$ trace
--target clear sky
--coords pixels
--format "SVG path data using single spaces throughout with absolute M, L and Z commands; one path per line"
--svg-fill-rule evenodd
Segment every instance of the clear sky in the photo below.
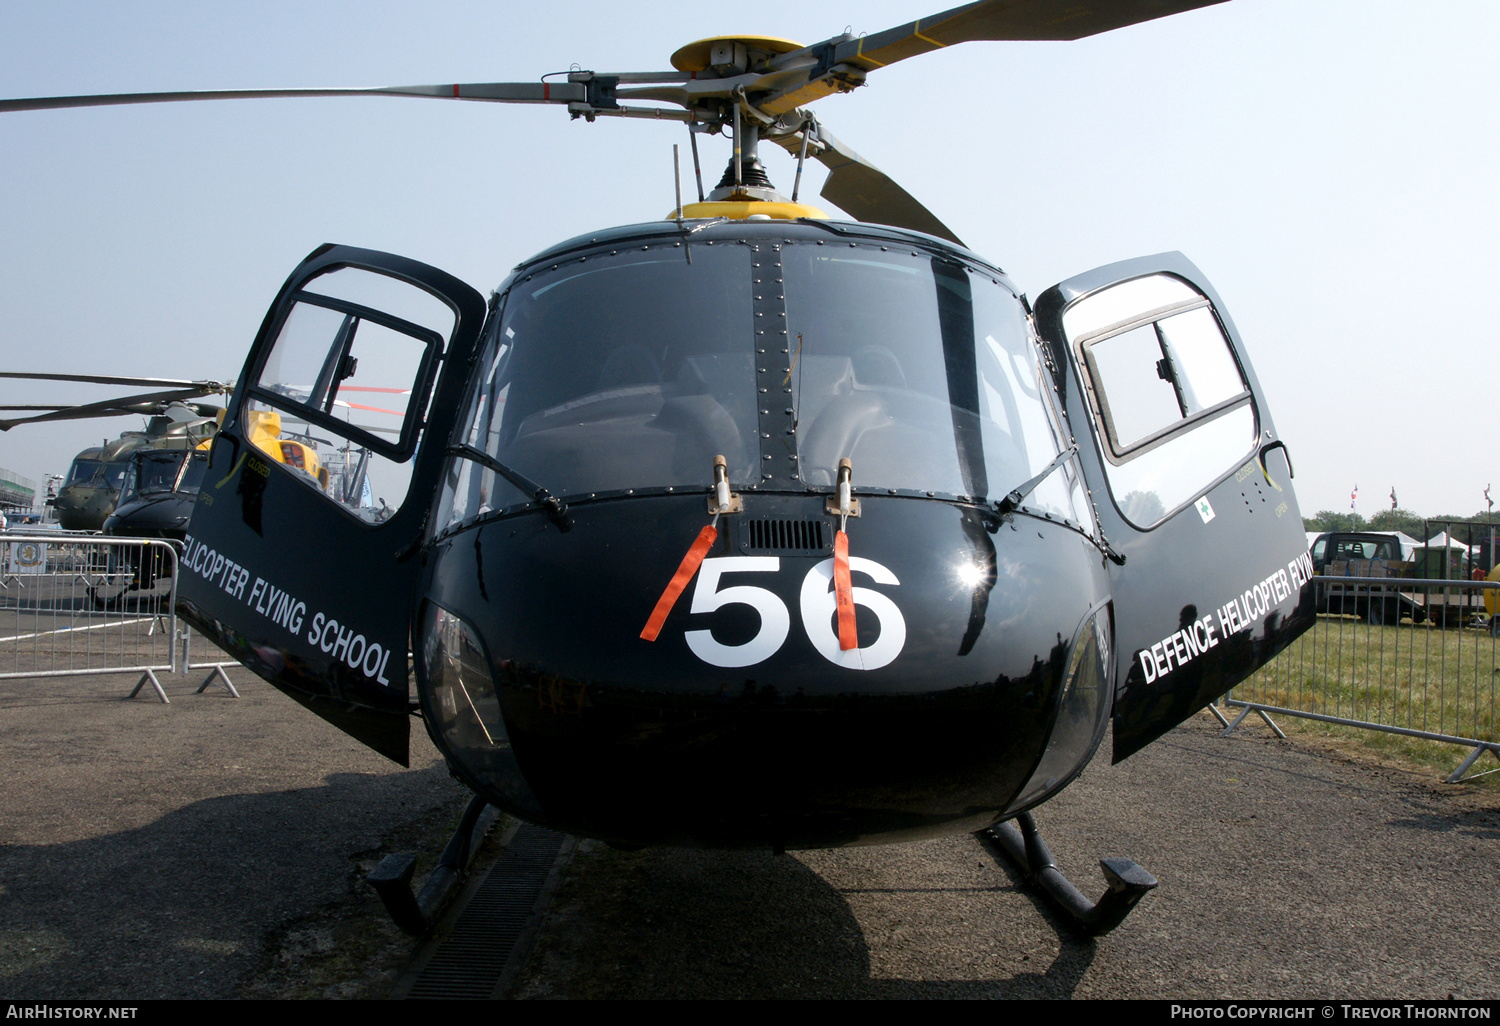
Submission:
M 816 109 L 831 130 L 890 174 L 1033 296 L 1058 280 L 1111 261 L 1173 249 L 1189 255 L 1216 285 L 1246 342 L 1293 460 L 1302 510 L 1346 509 L 1355 483 L 1366 516 L 1388 506 L 1393 485 L 1403 506 L 1430 515 L 1481 510 L 1486 483 L 1500 484 L 1492 413 L 1500 363 L 1485 295 L 1500 273 L 1494 40 L 1500 37 L 1500 5 L 1490 0 L 1236 0 L 1074 43 L 969 43 L 878 71 L 857 93 L 821 100 Z M 279 282 L 317 244 L 336 241 L 400 253 L 440 266 L 486 291 L 531 252 L 590 229 L 657 218 L 672 206 L 671 145 L 687 141 L 678 123 L 570 122 L 562 109 L 382 98 L 179 104 L 0 114 L 0 366 L 16 369 L 233 379 Z M 676 47 L 705 36 L 745 32 L 816 41 L 846 29 L 874 32 L 943 8 L 884 0 L 849 5 L 761 2 L 752 16 L 701 3 L 359 3 L 21 2 L 0 3 L 0 97 L 207 88 L 525 81 L 575 65 L 599 71 L 665 70 Z M 0 465 L 36 479 L 63 472 L 76 450 L 140 424 L 127 418 L 70 426 L 28 426 L 0 436 Z M 5 402 L 84 401 L 109 394 L 89 387 L 0 384 Z M 768 161 L 773 180 L 789 192 L 793 163 L 777 150 Z M 729 152 L 721 139 L 705 146 L 706 174 L 716 174 Z

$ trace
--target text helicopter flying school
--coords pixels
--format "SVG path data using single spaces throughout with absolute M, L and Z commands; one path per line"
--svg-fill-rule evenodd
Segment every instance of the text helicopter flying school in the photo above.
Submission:
M 1215 0 L 986 0 L 874 34 L 838 36 L 809 46 L 758 35 L 707 39 L 677 50 L 669 73 L 576 73 L 537 83 L 137 94 L 3 101 L 0 110 L 219 98 L 370 94 L 560 104 L 576 117 L 676 118 L 697 135 L 728 133 L 734 148 L 721 181 L 664 220 L 588 233 L 524 261 L 489 299 L 442 271 L 392 254 L 323 245 L 293 272 L 267 314 L 230 401 L 188 529 L 180 593 L 183 615 L 257 672 L 367 745 L 404 762 L 413 710 L 475 798 L 534 822 L 621 845 L 799 848 L 890 842 L 972 831 L 1013 858 L 1090 931 L 1111 929 L 1155 881 L 1129 861 L 1105 860 L 1111 890 L 1092 908 L 1054 869 L 1028 812 L 1077 777 L 1112 721 L 1116 761 L 1134 753 L 1261 665 L 1313 622 L 1309 564 L 1288 460 L 1244 347 L 1217 295 L 1188 260 L 1174 253 L 1105 266 L 1051 287 L 1033 303 L 893 181 L 832 136 L 804 106 L 901 60 L 964 41 L 1072 39 L 1203 6 Z M 371 453 L 369 473 L 393 513 L 376 519 L 270 458 L 251 427 L 272 412 Z M 776 191 L 757 156 L 766 140 L 831 169 L 821 194 L 859 220 L 843 223 Z M 339 417 L 340 396 L 379 383 L 391 389 L 380 432 Z M 409 925 L 423 920 L 397 867 L 383 867 L 386 900 Z

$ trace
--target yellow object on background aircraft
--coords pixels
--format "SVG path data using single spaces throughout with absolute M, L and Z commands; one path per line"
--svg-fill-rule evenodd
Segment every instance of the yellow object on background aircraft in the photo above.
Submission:
M 323 466 L 316 447 L 298 438 L 283 438 L 280 414 L 273 410 L 259 410 L 249 412 L 246 421 L 247 435 L 252 443 L 276 461 L 306 474 L 318 482 L 319 487 L 326 490 L 328 483 L 328 471 Z

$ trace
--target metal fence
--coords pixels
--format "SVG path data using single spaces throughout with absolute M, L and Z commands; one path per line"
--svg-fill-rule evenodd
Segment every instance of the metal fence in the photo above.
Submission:
M 1314 627 L 1228 695 L 1227 704 L 1242 709 L 1225 734 L 1254 711 L 1275 727 L 1266 714 L 1277 713 L 1468 746 L 1473 749 L 1447 780 L 1459 781 L 1486 750 L 1500 758 L 1496 727 L 1497 679 L 1500 675 L 1500 617 L 1490 613 L 1500 607 L 1500 582 L 1339 576 L 1321 576 L 1314 579 L 1319 613 Z
M 224 652 L 217 645 L 183 623 L 177 633 L 180 643 L 178 666 L 183 673 L 206 668 L 210 671 L 197 690 L 200 694 L 211 685 L 216 683 L 234 697 L 239 698 L 239 693 L 224 668 L 239 665 L 237 661 L 223 659 Z M 197 652 L 209 654 L 209 658 L 195 657 L 193 643 L 195 637 L 201 642 Z
M 155 673 L 178 671 L 178 623 L 174 612 L 178 555 L 176 543 L 160 540 L 117 538 L 78 533 L 0 534 L 0 678 L 141 672 L 133 697 L 149 682 L 162 702 L 168 699 Z

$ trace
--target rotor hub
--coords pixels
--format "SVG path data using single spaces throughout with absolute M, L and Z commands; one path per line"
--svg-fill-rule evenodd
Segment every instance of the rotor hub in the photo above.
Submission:
M 696 74 L 711 72 L 723 78 L 758 68 L 769 58 L 804 48 L 802 43 L 778 37 L 744 35 L 713 37 L 696 41 L 679 48 L 670 58 L 671 63 L 675 70 Z

